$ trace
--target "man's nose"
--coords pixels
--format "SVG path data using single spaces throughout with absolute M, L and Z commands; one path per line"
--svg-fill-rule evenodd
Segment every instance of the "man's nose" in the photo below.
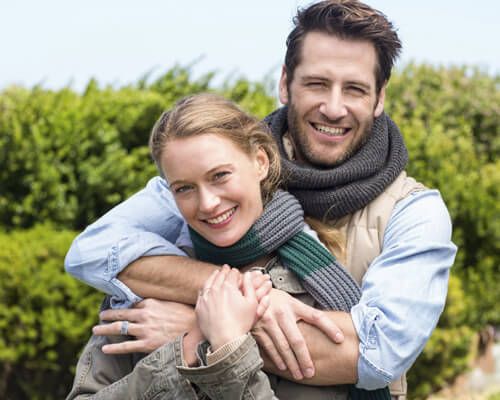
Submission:
M 347 108 L 345 103 L 345 99 L 342 92 L 339 88 L 332 88 L 328 94 L 323 100 L 320 106 L 319 110 L 324 116 L 330 120 L 334 121 L 344 117 L 347 115 Z

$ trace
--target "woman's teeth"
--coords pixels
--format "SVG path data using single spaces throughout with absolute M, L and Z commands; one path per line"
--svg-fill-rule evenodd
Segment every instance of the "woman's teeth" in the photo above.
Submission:
M 231 217 L 234 213 L 236 209 L 236 207 L 234 207 L 221 215 L 215 218 L 210 219 L 206 219 L 206 222 L 210 224 L 219 224 L 225 221 Z

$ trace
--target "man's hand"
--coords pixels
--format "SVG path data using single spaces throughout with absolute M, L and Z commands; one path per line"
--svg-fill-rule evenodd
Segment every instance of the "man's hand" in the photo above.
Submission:
M 270 296 L 270 306 L 252 330 L 252 334 L 261 347 L 280 370 L 289 370 L 295 379 L 309 378 L 313 376 L 315 372 L 312 360 L 304 338 L 297 325 L 297 321 L 304 321 L 320 329 L 335 343 L 341 343 L 344 338 L 342 331 L 336 325 L 323 311 L 315 309 L 299 301 L 283 291 L 272 289 Z
M 101 320 L 114 322 L 93 327 L 93 334 L 100 336 L 120 335 L 120 330 L 122 326 L 122 321 L 129 321 L 128 328 L 128 335 L 134 336 L 136 340 L 131 340 L 120 343 L 106 345 L 102 347 L 102 351 L 107 354 L 120 354 L 136 352 L 152 352 L 166 343 L 173 340 L 179 335 L 190 330 L 197 323 L 193 307 L 180 303 L 150 299 L 146 299 L 136 304 L 133 309 L 122 309 L 106 310 L 100 313 Z

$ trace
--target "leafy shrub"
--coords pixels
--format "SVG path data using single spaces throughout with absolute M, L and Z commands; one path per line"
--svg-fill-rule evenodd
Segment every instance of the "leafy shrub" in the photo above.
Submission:
M 43 221 L 50 221 L 55 226 L 78 231 L 143 186 L 157 172 L 150 159 L 146 145 L 150 129 L 160 113 L 180 97 L 197 92 L 216 91 L 237 102 L 245 109 L 261 118 L 276 107 L 269 82 L 253 83 L 243 78 L 226 82 L 217 89 L 211 86 L 214 73 L 193 80 L 188 68 L 176 66 L 152 81 L 146 76 L 136 84 L 118 88 L 100 86 L 92 80 L 82 94 L 67 88 L 57 91 L 11 87 L 0 93 L 0 227 L 14 232 L 0 234 L 0 291 L 2 298 L 0 317 L 0 389 L 16 387 L 13 398 L 29 393 L 38 398 L 49 398 L 44 389 L 47 382 L 69 383 L 67 368 L 75 363 L 75 355 L 85 341 L 95 316 L 99 296 L 62 273 L 62 261 L 73 233 L 56 231 L 46 225 L 23 233 L 15 229 L 30 228 Z M 410 153 L 409 174 L 431 187 L 438 187 L 448 206 L 454 225 L 453 239 L 460 249 L 452 272 L 448 305 L 436 331 L 410 373 L 410 392 L 417 398 L 424 396 L 450 381 L 468 365 L 471 333 L 487 323 L 500 325 L 500 288 L 496 282 L 500 267 L 500 207 L 498 192 L 500 185 L 500 107 L 499 76 L 490 76 L 474 68 L 441 68 L 411 64 L 393 74 L 387 93 L 386 110 L 403 132 Z M 27 296 L 27 289 L 32 288 L 37 297 Z
M 56 230 L 47 225 L 41 225 L 29 230 L 0 233 L 0 399 L 61 399 L 67 394 L 71 386 L 73 369 L 76 364 L 77 356 L 90 335 L 90 328 L 97 322 L 99 305 L 103 295 L 72 278 L 64 272 L 63 265 L 64 256 L 76 233 Z

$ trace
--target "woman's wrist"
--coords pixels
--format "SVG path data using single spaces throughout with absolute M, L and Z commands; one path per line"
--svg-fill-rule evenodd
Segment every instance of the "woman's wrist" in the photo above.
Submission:
M 199 362 L 196 353 L 197 347 L 200 342 L 204 339 L 203 335 L 197 326 L 196 326 L 188 332 L 183 338 L 182 346 L 183 354 L 183 359 L 186 366 L 192 367 L 197 366 Z
M 230 333 L 225 330 L 225 332 L 220 332 L 220 334 L 213 337 L 209 340 L 212 351 L 213 352 L 217 351 L 220 348 L 228 343 L 229 343 L 240 337 L 245 335 L 248 332 L 242 331 L 243 332 L 237 331 L 239 330 Z

